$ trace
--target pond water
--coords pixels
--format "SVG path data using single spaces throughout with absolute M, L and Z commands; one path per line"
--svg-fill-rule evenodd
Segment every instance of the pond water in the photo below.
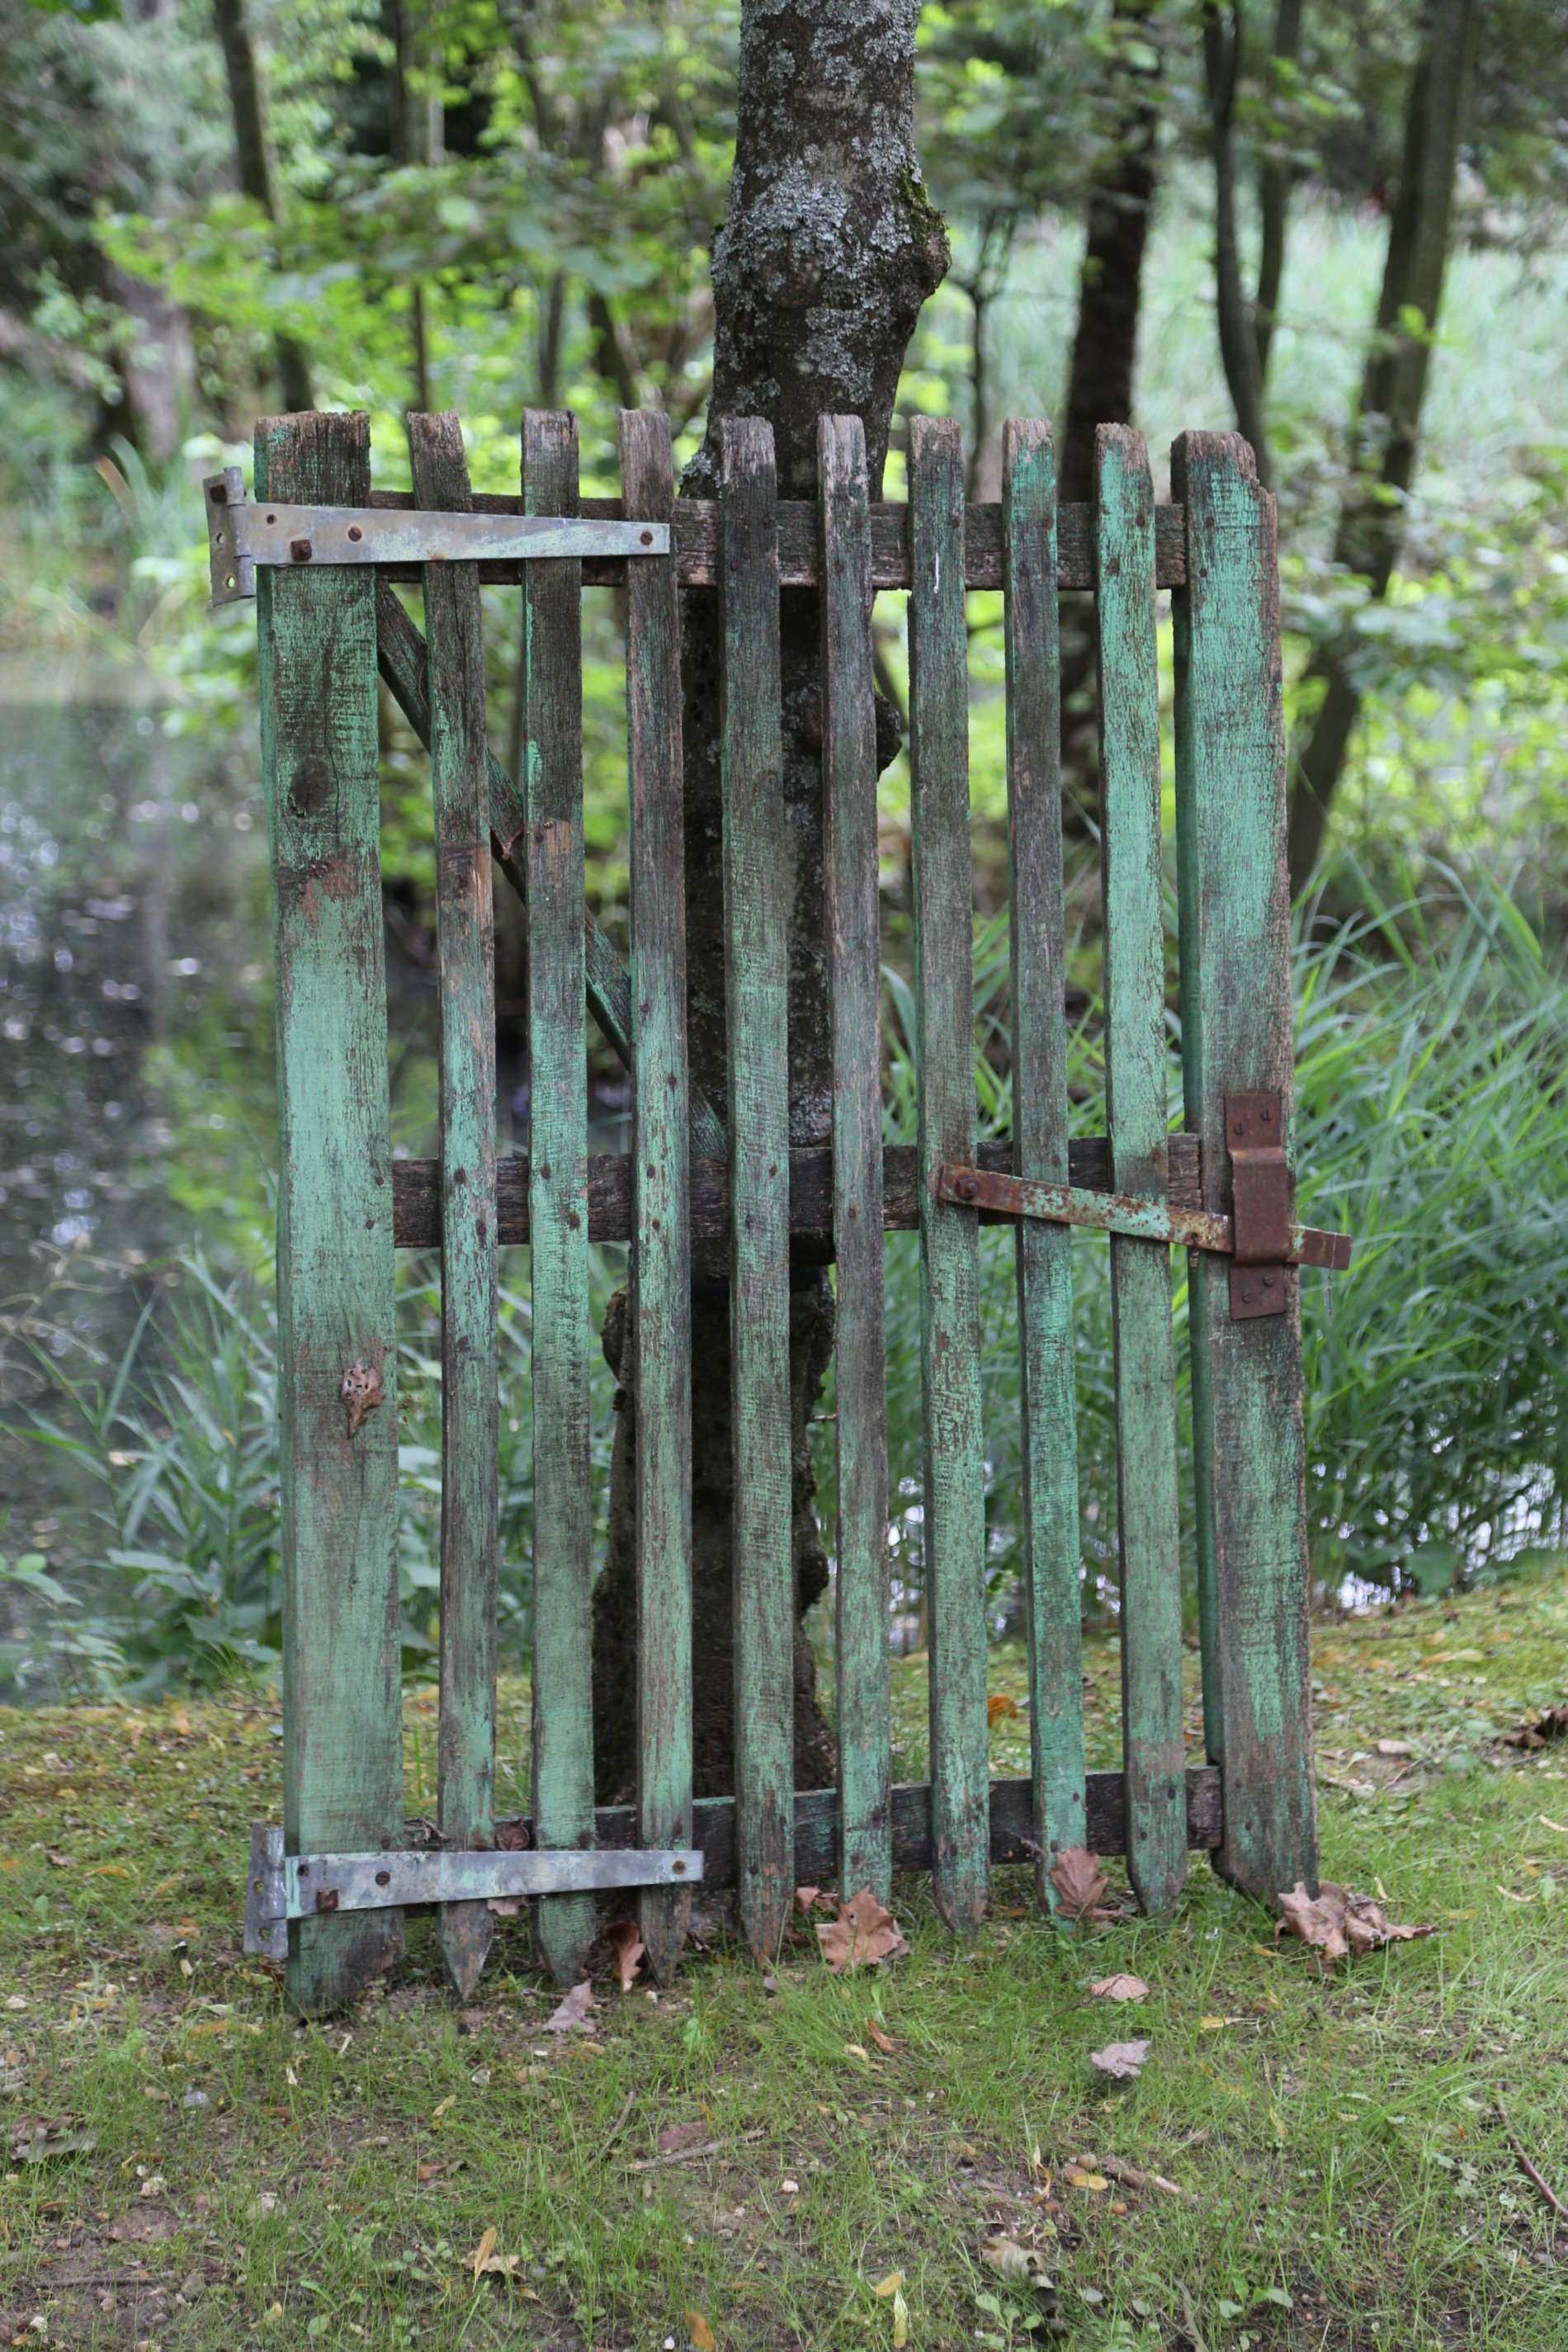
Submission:
M 205 1232 L 226 1247 L 265 1217 L 274 1148 L 271 982 L 264 819 L 254 745 L 232 737 L 170 737 L 157 714 L 89 694 L 6 704 L 0 739 L 0 1400 L 7 1418 L 37 1394 L 38 1349 L 78 1375 L 122 1345 L 160 1262 Z M 0 1496 L 18 1522 L 47 1508 L 54 1464 L 33 1449 L 5 1444 Z

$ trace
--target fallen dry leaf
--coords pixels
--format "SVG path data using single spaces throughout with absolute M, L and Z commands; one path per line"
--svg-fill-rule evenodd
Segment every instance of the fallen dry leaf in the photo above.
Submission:
M 1437 1932 L 1432 1925 L 1404 1925 L 1391 1922 L 1381 1904 L 1371 1897 L 1353 1893 L 1331 1881 L 1323 1881 L 1319 1898 L 1310 1898 L 1302 1882 L 1279 1897 L 1280 1917 L 1275 1935 L 1295 1935 L 1317 1952 L 1320 1968 L 1326 1971 L 1346 1956 L 1382 1948 L 1394 1942 L 1417 1938 Z
M 1556 1740 L 1568 1738 L 1568 1703 L 1546 1707 L 1536 1717 L 1525 1718 L 1502 1736 L 1501 1744 L 1515 1748 L 1536 1749 Z
M 1149 1987 L 1142 1979 L 1131 1974 L 1119 1973 L 1092 1983 L 1089 1989 L 1091 1996 L 1119 2002 L 1140 2002 L 1149 1996 Z
M 991 1694 L 987 1699 L 987 1716 L 988 1727 L 993 1727 L 1000 1721 L 1017 1718 L 1019 1711 L 1016 1702 L 1010 1696 L 1005 1694 Z
M 1109 2180 L 1104 2175 L 1075 2167 L 1069 2169 L 1066 2176 L 1068 2184 L 1075 2187 L 1087 2189 L 1097 2193 L 1103 2191 L 1109 2187 Z
M 471 2258 L 472 2273 L 476 2281 L 483 2271 L 498 2242 L 499 2232 L 493 2226 L 483 2231 L 479 2242 Z
M 712 2127 L 709 2122 L 694 2121 L 669 2126 L 658 2135 L 656 2146 L 660 2154 L 668 2154 L 700 2144 L 710 2137 Z
M 622 1993 L 630 1992 L 646 1949 L 636 1923 L 629 1918 L 613 1922 L 607 1931 L 616 1953 Z
M 1380 1738 L 1375 1742 L 1376 1751 L 1379 1756 L 1386 1759 L 1407 1759 L 1414 1756 L 1414 1748 L 1409 1742 L 1393 1738 Z
M 889 2055 L 894 2053 L 897 2046 L 892 2038 L 886 2033 L 873 2018 L 867 2021 L 867 2031 L 871 2041 L 882 2053 Z
M 1147 2039 L 1108 2044 L 1104 2050 L 1090 2053 L 1090 2063 L 1099 2071 L 1113 2080 L 1131 2080 L 1138 2076 L 1145 2061 L 1150 2045 Z
M 899 2292 L 904 2282 L 904 2273 L 895 2271 L 889 2273 L 872 2287 L 873 2295 L 885 2300 Z
M 517 1916 L 522 1913 L 529 1898 L 520 1895 L 488 1897 L 487 1907 L 493 1916 L 503 1917 Z
M 1060 1899 L 1061 1915 L 1070 1921 L 1094 1923 L 1110 1915 L 1101 1907 L 1110 1887 L 1096 1858 L 1083 1847 L 1063 1847 L 1048 1875 Z
M 716 2340 L 712 2328 L 704 2315 L 693 2309 L 689 2309 L 683 2314 L 693 2352 L 716 2352 Z
M 799 1886 L 795 1889 L 794 1900 L 796 1910 L 803 1916 L 807 1916 L 819 1899 L 820 1889 L 814 1886 Z
M 816 1931 L 825 1958 L 835 1975 L 846 1969 L 902 1957 L 909 1949 L 898 1928 L 893 1915 L 878 1902 L 868 1886 L 847 1903 L 841 1904 L 838 1919 L 818 1925 Z
M 1012 2238 L 1004 2236 L 988 2241 L 982 2248 L 982 2261 L 1005 2279 L 1027 2281 L 1031 2275 L 1034 2257 Z
M 894 2352 L 903 2352 L 909 2342 L 909 2313 L 907 2304 L 901 2291 L 895 2291 L 892 2300 L 892 2327 L 891 2343 Z
M 588 2012 L 599 2006 L 593 1999 L 590 1980 L 584 1979 L 570 1990 L 541 2029 L 556 2034 L 578 2030 L 589 2031 Z

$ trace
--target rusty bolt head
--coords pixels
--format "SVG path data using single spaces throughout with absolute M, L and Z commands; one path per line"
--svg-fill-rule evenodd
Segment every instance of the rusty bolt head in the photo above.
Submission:
M 338 1907 L 339 1898 L 339 1891 L 334 1887 L 322 1887 L 317 1893 L 316 1906 L 318 1913 L 327 1913 L 335 1912 Z
M 363 539 L 363 530 L 358 525 L 353 525 L 348 528 L 347 536 L 350 541 L 357 543 Z
M 289 551 L 292 560 L 298 562 L 307 562 L 312 558 L 312 542 L 307 538 L 297 538 L 289 541 Z
M 653 545 L 653 531 L 645 530 L 640 535 L 640 543 L 645 547 Z
M 954 1188 L 959 1199 L 967 1202 L 973 1202 L 978 1196 L 980 1189 L 976 1179 L 972 1175 L 965 1174 L 958 1179 Z

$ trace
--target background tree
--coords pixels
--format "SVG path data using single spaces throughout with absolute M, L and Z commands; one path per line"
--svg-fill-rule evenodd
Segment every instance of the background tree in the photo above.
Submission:
M 944 226 L 926 195 L 912 135 L 917 0 L 885 0 L 851 13 L 830 0 L 746 0 L 742 17 L 735 163 L 727 216 L 713 252 L 714 367 L 704 442 L 685 472 L 685 495 L 716 496 L 721 423 L 728 416 L 764 416 L 773 428 L 780 496 L 809 499 L 816 488 L 816 419 L 825 412 L 862 417 L 873 496 L 879 495 L 900 371 L 922 304 L 943 277 L 950 257 Z M 791 1144 L 824 1144 L 832 1138 L 820 752 L 819 616 L 814 592 L 784 591 L 781 624 L 785 802 L 794 864 L 789 1041 Z M 700 1267 L 693 1289 L 693 1558 L 697 1790 L 707 1794 L 733 1787 L 732 1495 L 728 1296 L 719 1266 Z M 726 1102 L 718 649 L 714 598 L 688 594 L 683 619 L 686 857 L 690 1059 L 693 1078 L 715 1107 Z M 629 1783 L 633 1748 L 633 1561 L 628 1458 L 633 1420 L 619 1412 L 608 1552 L 595 1594 L 595 1735 L 602 1790 Z M 825 1270 L 806 1263 L 792 1270 L 791 1355 L 797 1616 L 825 1591 L 829 1571 L 816 1518 L 808 1429 L 832 1347 L 832 1291 Z M 832 1748 L 816 1700 L 813 1653 L 797 1622 L 795 1724 L 797 1786 L 828 1785 Z M 618 1376 L 624 1373 L 624 1312 L 606 1322 L 605 1350 Z M 884 761 L 898 746 L 885 713 L 879 731 Z

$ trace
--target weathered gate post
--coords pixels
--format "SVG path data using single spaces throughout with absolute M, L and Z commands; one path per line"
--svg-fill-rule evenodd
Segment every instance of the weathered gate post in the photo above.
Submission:
M 1185 511 L 1186 584 L 1173 593 L 1181 992 L 1185 1125 L 1201 1136 L 1205 1209 L 1230 1213 L 1234 1196 L 1226 1097 L 1248 1090 L 1278 1096 L 1281 1145 L 1289 1148 L 1293 1080 L 1284 751 L 1274 502 L 1258 482 L 1250 451 L 1238 436 L 1187 433 L 1173 447 L 1173 491 Z M 1205 1733 L 1209 1756 L 1224 1769 L 1225 1834 L 1216 1866 L 1249 1893 L 1267 1900 L 1302 1879 L 1316 1892 L 1317 1853 L 1312 1757 L 1299 1275 L 1291 1265 L 1269 1268 L 1283 1311 L 1232 1315 L 1234 1271 L 1215 1256 L 1194 1250 L 1190 1315 Z
M 394 1241 L 381 882 L 374 573 L 367 568 L 313 567 L 307 544 L 296 568 L 258 567 L 261 739 L 276 904 L 279 1165 L 278 1245 L 283 1582 L 284 1807 L 287 1850 L 305 1855 L 376 1849 L 401 1843 L 402 1812 Z M 256 502 L 366 506 L 370 494 L 368 416 L 310 414 L 260 421 L 255 438 Z M 402 1912 L 383 1910 L 300 1917 L 289 1927 L 288 1994 L 300 2011 L 339 2007 L 401 1951 Z

